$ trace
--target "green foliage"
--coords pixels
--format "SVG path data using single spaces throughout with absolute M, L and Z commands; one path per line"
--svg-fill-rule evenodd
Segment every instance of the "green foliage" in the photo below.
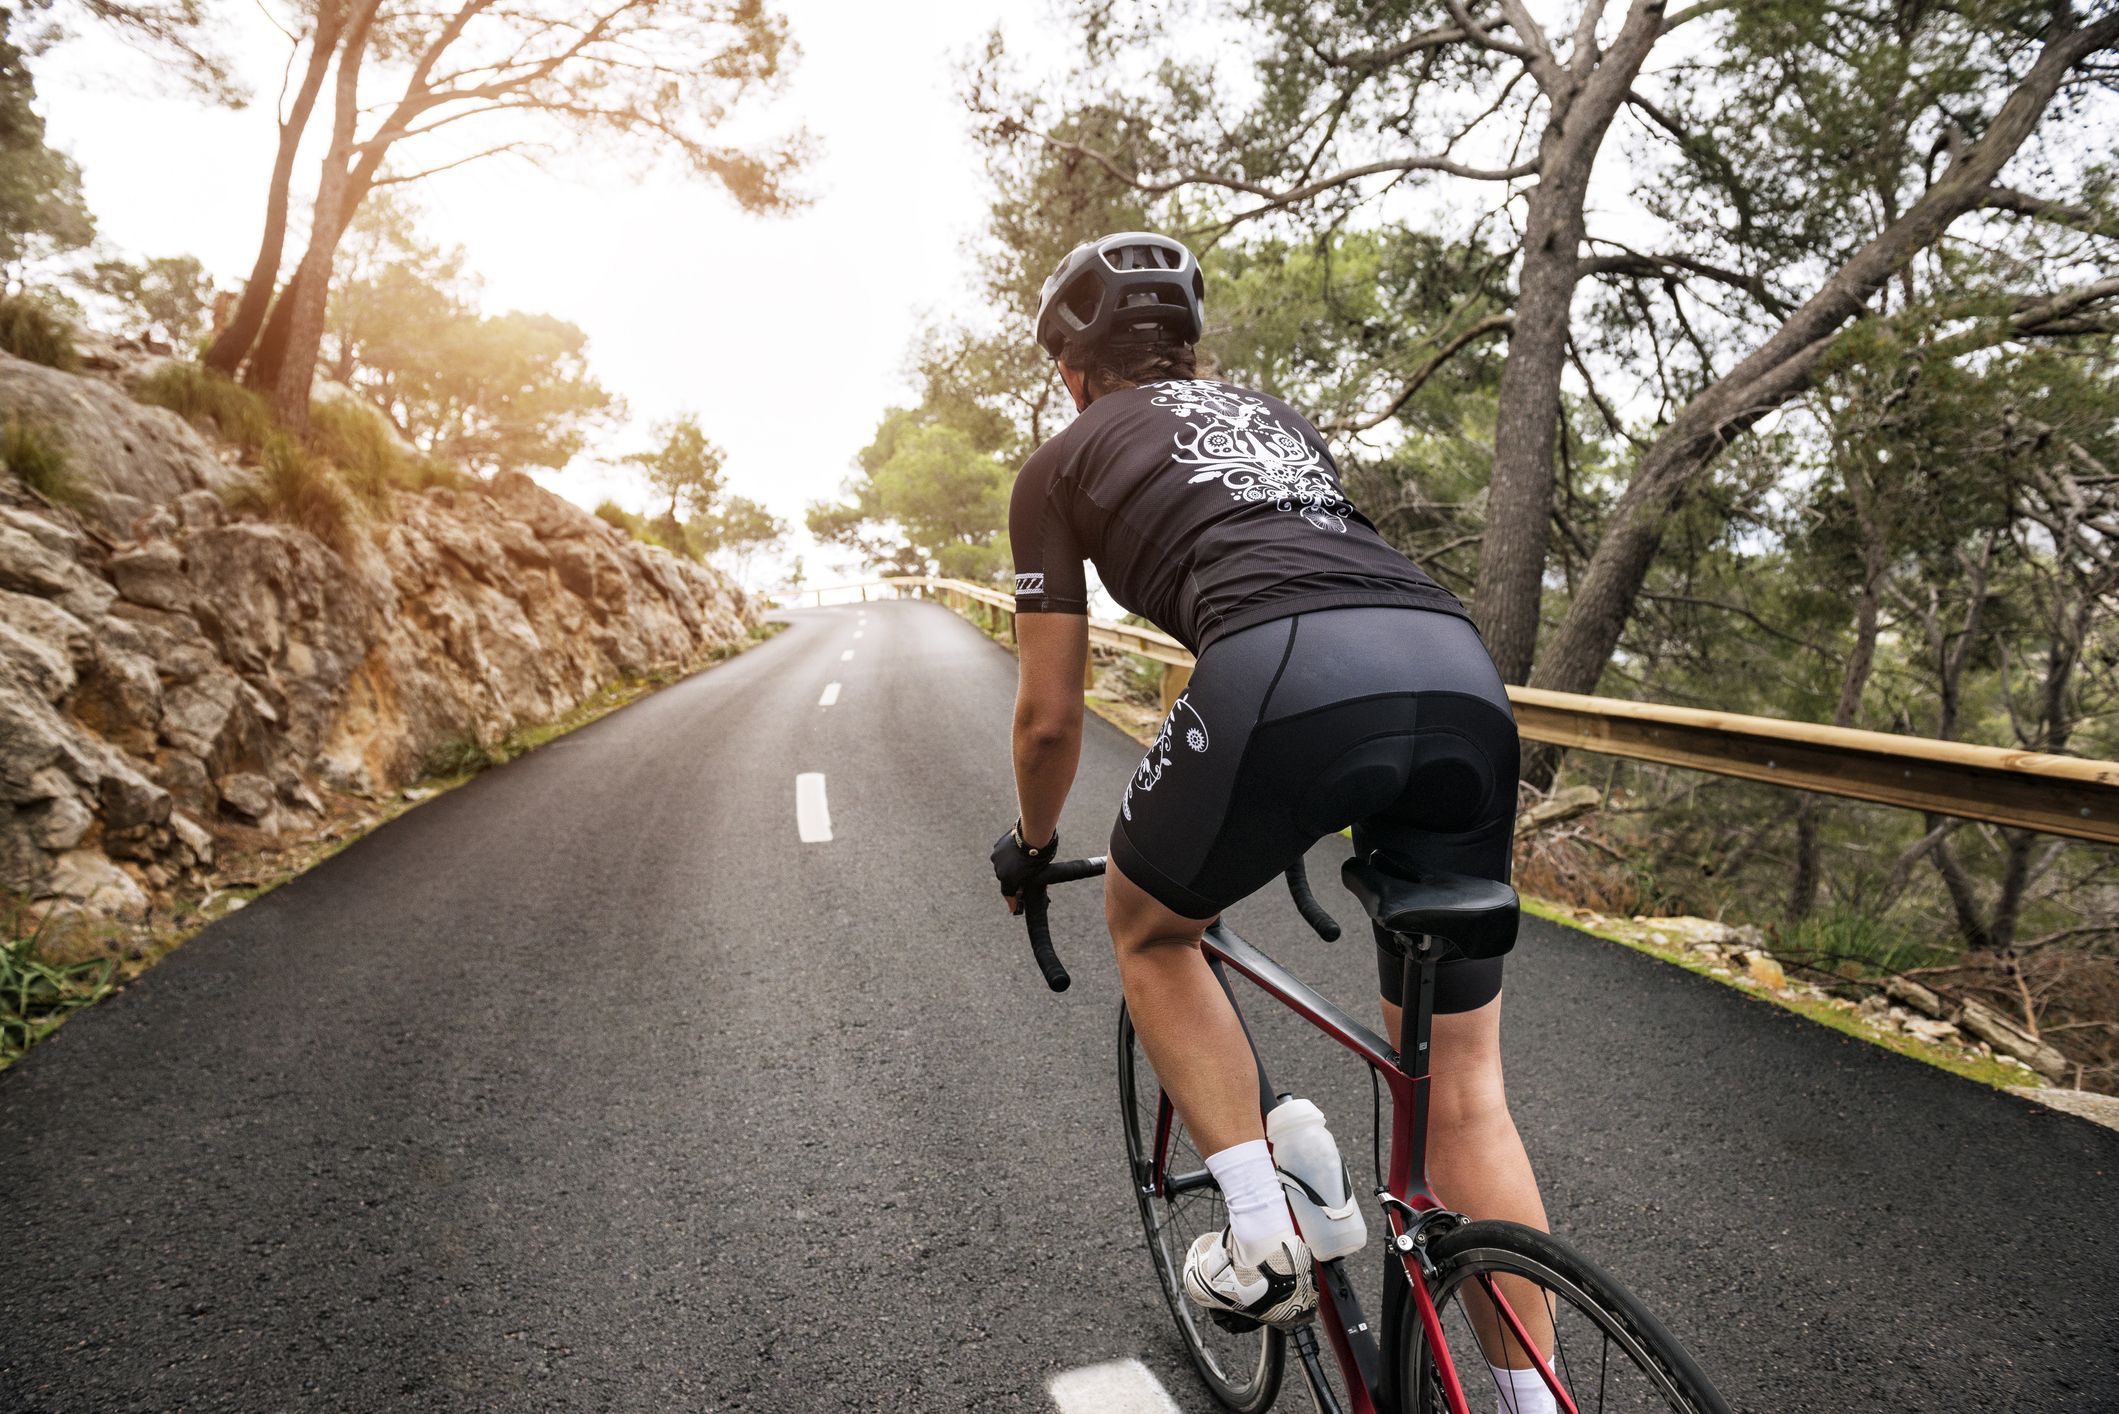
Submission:
M 35 109 L 35 84 L 25 65 L 23 52 L 7 34 L 17 12 L 11 7 L 0 11 L 0 266 L 12 271 L 27 262 L 87 246 L 94 237 L 95 224 L 82 191 L 79 168 L 69 158 L 46 145 L 44 120 Z
M 703 549 L 697 544 L 684 523 L 675 521 L 666 515 L 650 517 L 631 512 L 607 499 L 597 505 L 594 513 L 608 524 L 626 532 L 637 540 L 668 550 L 674 554 L 697 561 L 703 557 Z
M 198 259 L 191 256 L 158 257 L 142 262 L 109 259 L 97 261 L 82 282 L 85 287 L 117 302 L 143 334 L 157 334 L 180 348 L 189 348 L 205 331 L 207 315 L 214 296 L 214 284 Z
M 0 465 L 26 485 L 52 503 L 66 505 L 78 504 L 83 499 L 81 489 L 73 474 L 67 449 L 54 430 L 16 414 L 9 416 L 0 431 Z
M 99 1001 L 112 990 L 116 968 L 114 959 L 93 959 L 67 964 L 47 963 L 36 954 L 41 928 L 0 943 L 0 1069 L 6 1068 L 78 1010 Z M 22 911 L 17 904 L 9 931 L 19 934 Z
M 447 779 L 470 776 L 506 762 L 511 757 L 504 747 L 488 748 L 469 735 L 449 739 L 430 751 L 420 766 L 420 775 L 425 778 Z
M 587 372 L 587 335 L 575 325 L 549 316 L 513 311 L 490 317 L 476 308 L 477 280 L 468 274 L 463 250 L 431 246 L 417 232 L 415 212 L 373 197 L 363 207 L 339 252 L 324 346 L 324 361 L 335 376 L 380 408 L 408 440 L 437 457 L 486 471 L 536 466 L 562 468 L 584 447 L 589 430 L 615 413 L 621 404 Z
M 460 488 L 470 483 L 465 475 L 434 456 L 407 448 L 379 412 L 360 402 L 340 397 L 312 403 L 305 443 L 308 449 L 337 468 L 351 491 L 371 506 L 382 507 L 393 488 L 417 491 L 436 486 Z
M 695 415 L 685 414 L 657 425 L 656 433 L 661 443 L 653 449 L 628 455 L 624 461 L 642 468 L 654 499 L 667 502 L 665 517 L 674 526 L 686 515 L 697 516 L 710 512 L 723 488 L 726 453 L 706 437 Z
M 278 520 L 300 528 L 340 553 L 350 551 L 358 509 L 330 463 L 310 452 L 285 433 L 276 432 L 267 439 L 257 467 L 247 475 L 230 483 L 223 495 L 231 510 Z
M 0 348 L 19 358 L 65 371 L 77 369 L 79 361 L 70 324 L 53 312 L 46 303 L 32 296 L 0 294 Z
M 1939 945 L 1930 937 L 1906 934 L 1870 909 L 1841 905 L 1802 918 L 1783 931 L 1776 953 L 1822 970 L 1853 976 L 1891 975 L 1947 962 L 1957 955 L 1958 949 Z
M 202 430 L 208 430 L 237 447 L 246 457 L 258 457 L 279 430 L 267 404 L 256 393 L 215 372 L 191 362 L 167 362 L 131 389 L 137 401 L 171 409 Z
M 432 456 L 406 449 L 377 411 L 343 397 L 312 403 L 309 429 L 298 438 L 279 427 L 263 397 L 197 364 L 171 361 L 132 389 L 137 400 L 170 409 L 233 445 L 253 467 L 252 475 L 235 483 L 225 495 L 232 509 L 264 515 L 306 528 L 337 550 L 347 550 L 361 503 L 378 510 L 386 505 L 390 488 L 413 490 L 467 484 L 463 474 Z
M 867 563 L 895 573 L 923 573 L 931 563 L 942 575 L 990 582 L 1005 571 L 1009 555 L 1005 525 L 1013 467 L 980 444 L 974 434 L 930 411 L 894 409 L 884 417 L 873 442 L 857 458 L 863 476 L 848 484 L 842 501 L 818 503 L 809 508 L 807 524 L 817 538 L 856 550 Z
M 764 505 L 748 497 L 733 495 L 723 498 L 706 516 L 696 517 L 687 525 L 688 539 L 741 584 L 747 583 L 754 558 L 782 546 L 790 528 L 785 520 L 771 514 Z

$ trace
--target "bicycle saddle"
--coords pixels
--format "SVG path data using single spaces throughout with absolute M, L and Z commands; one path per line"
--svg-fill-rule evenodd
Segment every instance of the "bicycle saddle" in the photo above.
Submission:
M 1357 856 L 1346 861 L 1342 869 L 1342 880 L 1380 927 L 1393 935 L 1433 937 L 1448 942 L 1459 956 L 1472 959 L 1498 957 L 1511 950 L 1516 938 L 1520 907 L 1514 889 L 1502 882 L 1438 871 L 1415 879 L 1391 872 L 1382 856 L 1367 861 Z

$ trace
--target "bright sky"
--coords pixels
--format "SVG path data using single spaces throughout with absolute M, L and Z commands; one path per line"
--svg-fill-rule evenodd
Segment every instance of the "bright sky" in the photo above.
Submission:
M 1039 0 L 1000 4 L 931 0 L 917 6 L 864 0 L 776 0 L 803 51 L 773 112 L 810 129 L 820 150 L 805 182 L 816 202 L 791 218 L 750 218 L 708 187 L 667 176 L 640 186 L 620 175 L 551 174 L 503 157 L 418 184 L 431 238 L 464 245 L 484 283 L 487 308 L 551 312 L 587 330 L 596 374 L 629 402 L 632 426 L 606 453 L 647 445 L 653 421 L 689 409 L 730 453 L 730 485 L 799 525 L 804 504 L 836 489 L 886 406 L 910 396 L 905 355 L 923 315 L 944 308 L 966 274 L 960 248 L 980 228 L 987 192 L 960 95 L 957 61 L 1005 17 L 1012 46 L 1047 51 L 1059 41 Z M 105 244 L 135 256 L 195 253 L 227 286 L 240 282 L 254 258 L 275 137 L 272 104 L 287 46 L 255 6 L 224 6 L 257 101 L 244 111 L 213 110 L 158 79 L 153 63 L 91 28 L 34 64 L 50 140 L 79 161 Z M 586 506 L 607 495 L 639 507 L 637 478 L 580 461 L 545 483 Z M 313 183 L 314 161 L 305 153 L 296 181 Z M 829 573 L 812 552 L 810 580 Z

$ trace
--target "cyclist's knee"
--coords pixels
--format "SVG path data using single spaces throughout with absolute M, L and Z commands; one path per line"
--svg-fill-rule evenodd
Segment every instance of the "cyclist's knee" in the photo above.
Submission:
M 1106 917 L 1116 952 L 1121 956 L 1148 953 L 1163 947 L 1197 947 L 1208 921 L 1191 919 L 1175 913 L 1129 879 L 1114 862 L 1106 872 Z

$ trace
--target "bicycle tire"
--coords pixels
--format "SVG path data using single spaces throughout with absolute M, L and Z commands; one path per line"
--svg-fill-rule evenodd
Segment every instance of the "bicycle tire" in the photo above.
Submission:
M 1463 1298 L 1481 1276 L 1510 1276 L 1537 1283 L 1552 1303 L 1547 1312 L 1561 1332 L 1549 1357 L 1582 1414 L 1649 1409 L 1684 1414 L 1730 1414 L 1727 1405 L 1687 1350 L 1636 1297 L 1566 1243 L 1542 1231 L 1507 1222 L 1467 1222 L 1434 1239 L 1430 1251 L 1436 1268 L 1429 1285 L 1456 1368 L 1473 1409 L 1490 1403 L 1491 1377 L 1486 1374 Z M 1448 1414 L 1424 1330 L 1407 1305 L 1402 1329 L 1399 1389 L 1415 1393 L 1405 1414 Z M 1633 1366 L 1632 1396 L 1609 1402 L 1609 1358 L 1615 1349 Z M 1568 1331 L 1586 1327 L 1604 1337 L 1596 1357 L 1597 1377 L 1592 1388 L 1589 1352 L 1569 1348 Z M 1575 1315 L 1563 1320 L 1557 1308 L 1562 1301 Z
M 1128 1160 L 1128 1180 L 1139 1206 L 1147 1246 L 1164 1297 L 1191 1362 L 1215 1400 L 1235 1414 L 1260 1414 L 1271 1407 L 1279 1393 L 1286 1362 L 1286 1339 L 1280 1330 L 1261 1327 L 1238 1333 L 1222 1330 L 1186 1299 L 1181 1286 L 1183 1259 L 1192 1239 L 1204 1231 L 1220 1229 L 1225 1218 L 1218 1188 L 1206 1187 L 1170 1200 L 1153 1191 L 1142 1177 L 1152 1172 L 1154 1134 L 1160 1088 L 1122 1005 L 1118 1033 L 1120 1106 Z M 1204 1164 L 1174 1117 L 1169 1151 L 1204 1170 Z

